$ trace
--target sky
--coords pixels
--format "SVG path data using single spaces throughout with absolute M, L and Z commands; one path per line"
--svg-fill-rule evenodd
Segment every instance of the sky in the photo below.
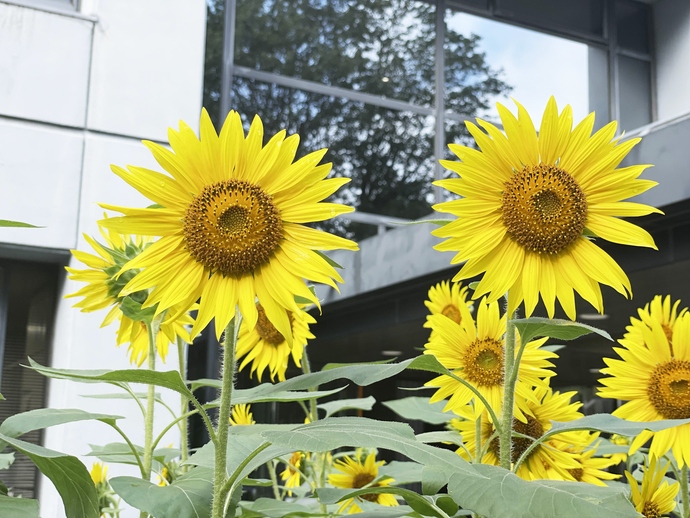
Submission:
M 589 113 L 588 74 L 588 54 L 587 45 L 526 29 L 463 13 L 454 13 L 446 17 L 447 29 L 466 35 L 473 33 L 481 36 L 480 49 L 485 52 L 487 62 L 494 68 L 502 68 L 504 72 L 502 79 L 514 88 L 508 97 L 497 99 L 515 112 L 515 107 L 510 97 L 514 98 L 526 107 L 538 128 L 548 97 L 554 95 L 560 110 L 567 104 L 572 104 L 574 121 L 579 121 Z M 492 120 L 499 120 L 495 108 L 485 115 Z

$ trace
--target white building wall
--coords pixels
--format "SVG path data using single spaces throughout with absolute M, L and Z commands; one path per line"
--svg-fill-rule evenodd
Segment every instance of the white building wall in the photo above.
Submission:
M 688 65 L 690 61 L 690 0 L 660 0 L 653 5 L 654 15 L 656 78 L 658 119 L 663 120 L 674 118 L 690 112 L 690 69 Z
M 97 202 L 143 207 L 151 203 L 109 171 L 110 164 L 132 164 L 159 169 L 140 139 L 166 142 L 167 128 L 183 120 L 196 127 L 201 107 L 205 34 L 205 0 L 83 0 L 81 12 L 70 11 L 70 5 L 55 1 L 48 12 L 13 0 L 0 1 L 0 217 L 43 225 L 44 229 L 0 229 L 0 249 L 4 244 L 32 246 L 40 253 L 41 249 L 90 249 L 81 235 L 98 233 L 96 222 L 104 214 Z M 106 313 L 83 314 L 70 306 L 76 301 L 61 298 L 84 285 L 66 280 L 59 295 L 52 353 L 52 365 L 64 369 L 130 368 L 126 350 L 114 347 L 115 327 L 99 328 Z M 51 379 L 48 390 L 48 407 L 77 408 L 123 416 L 120 425 L 136 443 L 143 444 L 143 420 L 133 401 L 83 398 L 84 394 L 117 392 L 116 388 L 98 384 L 78 384 Z M 106 424 L 89 422 L 47 429 L 45 447 L 81 456 L 90 451 L 89 445 L 122 441 Z M 50 481 L 44 478 L 40 487 L 41 517 L 48 518 L 65 516 L 61 502 Z M 177 369 L 175 349 L 172 345 L 167 363 L 158 369 Z M 179 397 L 160 389 L 170 407 L 179 408 Z M 158 409 L 156 427 L 159 431 L 169 420 L 162 407 Z M 136 470 L 112 466 L 109 475 L 134 474 Z M 179 443 L 179 436 L 170 433 L 160 444 Z M 89 467 L 95 458 L 81 457 Z M 125 516 L 139 516 L 133 510 Z

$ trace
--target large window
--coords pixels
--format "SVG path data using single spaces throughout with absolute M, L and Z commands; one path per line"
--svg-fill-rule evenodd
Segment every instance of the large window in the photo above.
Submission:
M 649 52 L 649 7 L 632 0 L 209 0 L 204 103 L 217 123 L 231 108 L 240 111 L 247 124 L 255 112 L 261 116 L 268 135 L 285 128 L 302 136 L 302 152 L 329 147 L 326 159 L 334 163 L 334 174 L 353 178 L 336 200 L 354 205 L 361 212 L 411 219 L 427 216 L 434 201 L 441 201 L 444 193 L 431 187 L 431 181 L 446 174 L 436 159 L 447 153 L 447 142 L 470 142 L 463 121 L 479 116 L 496 120 L 495 101 L 521 100 L 538 121 L 549 95 L 555 95 L 560 105 L 572 104 L 576 119 L 596 110 L 600 126 L 616 117 L 627 132 L 652 120 L 651 62 Z M 351 220 L 337 219 L 333 230 L 360 239 L 377 232 L 376 226 L 358 224 L 356 213 Z
M 29 357 L 44 365 L 50 364 L 49 352 L 56 300 L 58 272 L 58 266 L 0 260 L 0 391 L 6 400 L 0 402 L 0 423 L 14 414 L 45 407 L 46 377 L 24 367 Z M 14 495 L 30 498 L 36 498 L 37 469 L 30 459 L 15 452 L 15 459 L 8 469 L 0 472 L 0 478 Z M 42 439 L 42 431 L 38 430 L 24 435 L 21 439 L 38 445 Z

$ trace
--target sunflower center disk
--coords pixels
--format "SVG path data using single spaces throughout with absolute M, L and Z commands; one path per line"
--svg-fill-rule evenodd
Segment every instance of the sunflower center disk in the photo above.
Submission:
M 504 353 L 503 344 L 493 339 L 487 338 L 488 339 L 476 340 L 467 348 L 463 373 L 465 378 L 469 381 L 479 386 L 489 386 L 502 385 L 504 378 Z
M 576 481 L 581 482 L 584 474 L 584 472 L 583 468 L 575 468 L 573 469 L 569 469 L 567 470 L 573 477 Z
M 650 402 L 659 413 L 666 419 L 683 419 L 690 418 L 690 361 L 680 360 L 674 358 L 656 367 L 651 376 L 647 390 Z
M 232 179 L 206 186 L 194 199 L 188 208 L 184 220 L 184 235 L 189 254 L 213 272 L 219 272 L 226 276 L 238 276 L 249 273 L 268 262 L 283 236 L 283 229 L 279 211 L 273 203 L 272 197 L 257 186 L 245 181 Z
M 354 476 L 352 484 L 353 488 L 359 489 L 369 484 L 373 481 L 375 477 L 368 473 L 360 473 Z M 363 495 L 358 495 L 362 498 L 368 501 L 377 502 L 378 498 L 378 494 L 365 494 Z M 377 484 L 372 487 L 378 487 L 378 484 Z
M 505 183 L 501 206 L 503 222 L 510 236 L 527 250 L 538 253 L 557 254 L 566 248 L 579 237 L 584 229 L 587 217 L 587 204 L 585 194 L 570 174 L 554 165 L 539 164 L 526 166 Z
M 462 317 L 459 309 L 453 304 L 447 304 L 440 313 L 454 321 L 455 323 L 460 324 L 462 320 Z
M 543 435 L 544 431 L 540 422 L 532 416 L 526 416 L 528 421 L 524 423 L 515 418 L 513 420 L 513 430 L 518 433 L 537 439 Z M 520 437 L 514 437 L 512 440 L 512 445 L 511 462 L 515 463 L 533 442 L 531 439 Z M 498 436 L 491 441 L 489 448 L 498 458 L 500 455 L 500 442 Z
M 661 517 L 661 512 L 660 514 L 658 505 L 654 502 L 645 502 L 642 513 L 646 518 L 657 518 Z
M 268 343 L 275 346 L 279 345 L 285 341 L 284 337 L 275 327 L 266 316 L 265 311 L 261 305 L 257 303 L 258 317 L 256 327 L 256 331 L 263 340 Z

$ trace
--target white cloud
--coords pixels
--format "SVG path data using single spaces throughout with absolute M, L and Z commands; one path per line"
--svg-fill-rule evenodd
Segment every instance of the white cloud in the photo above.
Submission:
M 544 108 L 549 97 L 554 94 L 560 109 L 568 103 L 573 107 L 574 120 L 578 121 L 589 113 L 588 70 L 588 52 L 587 45 L 463 13 L 456 13 L 446 19 L 448 30 L 465 34 L 474 33 L 481 36 L 480 49 L 485 52 L 487 61 L 493 68 L 502 68 L 504 72 L 503 78 L 510 85 L 514 87 L 510 95 L 526 107 L 538 128 Z M 508 105 L 514 112 L 514 105 L 509 98 L 505 97 L 497 100 Z M 495 108 L 485 115 L 492 119 L 498 119 Z

